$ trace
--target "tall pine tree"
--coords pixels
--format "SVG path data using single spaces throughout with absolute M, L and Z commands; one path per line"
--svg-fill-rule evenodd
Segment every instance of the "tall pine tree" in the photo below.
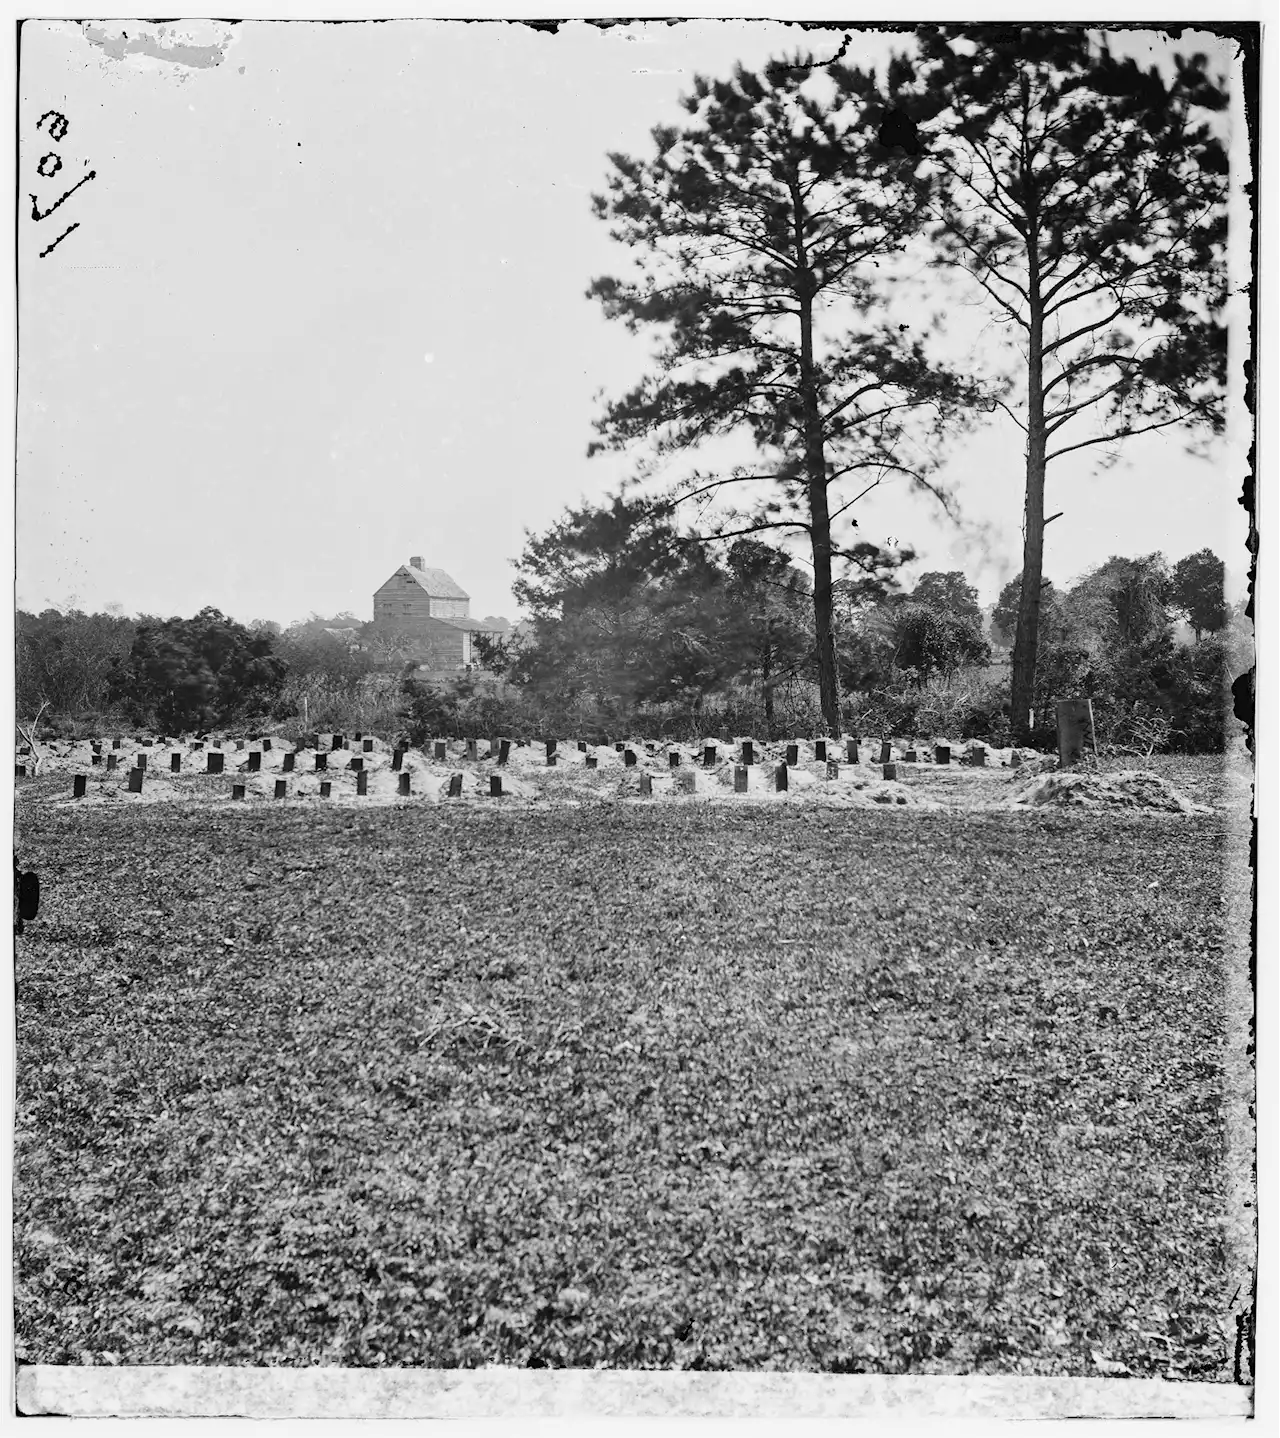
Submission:
M 1227 156 L 1208 116 L 1228 103 L 1222 82 L 1210 77 L 1205 56 L 1176 57 L 1164 73 L 1112 55 L 1103 37 L 1080 28 L 921 27 L 916 57 L 896 59 L 889 72 L 889 99 L 905 117 L 915 119 L 935 184 L 931 230 L 944 262 L 965 270 L 999 319 L 1012 328 L 1020 357 L 1021 396 L 1006 409 L 1025 434 L 1024 551 L 1012 673 L 1012 717 L 1019 738 L 1030 728 L 1042 591 L 1047 466 L 1068 453 L 1175 426 L 1222 431 L 1227 338 L 1219 319 L 1225 300 Z
M 813 567 L 813 606 L 821 706 L 830 733 L 841 732 L 832 623 L 833 585 L 843 564 L 879 575 L 899 558 L 873 545 L 852 543 L 852 507 L 863 494 L 894 474 L 929 488 L 931 441 L 945 420 L 955 427 L 975 397 L 973 387 L 929 359 L 921 336 L 908 337 L 883 309 L 879 267 L 891 261 L 917 230 L 929 190 L 915 159 L 876 140 L 883 111 L 871 77 L 839 64 L 817 73 L 807 56 L 753 73 L 739 66 L 727 81 L 698 78 L 684 103 L 692 124 L 653 130 L 656 154 L 642 161 L 613 153 L 607 195 L 594 197 L 595 210 L 636 261 L 633 279 L 598 278 L 590 288 L 608 316 L 660 336 L 652 373 L 631 392 L 606 406 L 592 449 L 620 449 L 648 439 L 659 462 L 735 434 L 750 439 L 759 462 L 687 473 L 667 492 L 673 505 L 695 500 L 714 506 L 706 537 L 726 538 L 775 531 L 807 536 Z

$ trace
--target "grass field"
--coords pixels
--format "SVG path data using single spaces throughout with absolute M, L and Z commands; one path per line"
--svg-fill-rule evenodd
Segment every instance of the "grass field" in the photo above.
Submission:
M 16 1232 L 18 1356 L 37 1362 L 595 1366 L 1231 1377 L 1224 1242 L 1222 817 L 619 807 L 517 813 L 443 808 L 73 811 L 19 803 L 20 855 L 45 888 L 40 915 L 18 942 Z

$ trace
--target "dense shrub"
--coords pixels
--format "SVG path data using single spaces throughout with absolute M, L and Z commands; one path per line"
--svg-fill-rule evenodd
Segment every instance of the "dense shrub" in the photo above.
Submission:
M 267 630 L 252 631 L 208 607 L 192 618 L 139 623 L 127 658 L 115 662 L 110 675 L 109 696 L 138 724 L 154 724 L 173 733 L 229 721 L 243 714 L 267 710 L 280 693 L 288 666 L 273 651 L 274 636 Z

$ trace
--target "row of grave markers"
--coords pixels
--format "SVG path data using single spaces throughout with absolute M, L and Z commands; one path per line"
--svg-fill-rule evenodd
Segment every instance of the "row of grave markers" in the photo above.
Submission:
M 746 790 L 746 769 L 755 763 L 754 745 L 749 741 L 742 743 L 740 774 L 735 774 L 735 789 Z M 777 789 L 786 788 L 785 769 L 799 765 L 799 744 L 787 745 L 785 760 L 778 768 Z M 838 778 L 839 763 L 828 756 L 827 742 L 818 740 L 814 746 L 814 761 L 827 763 L 827 778 Z M 148 756 L 138 753 L 128 779 L 130 792 L 140 792 Z M 357 774 L 357 794 L 367 794 L 367 775 L 362 754 L 351 756 L 347 768 Z M 885 780 L 897 779 L 897 766 L 891 759 L 892 748 L 887 740 L 881 746 L 880 764 Z M 206 756 L 205 775 L 223 774 L 225 754 L 210 751 Z M 502 740 L 491 747 L 490 758 L 496 758 L 499 765 L 507 763 L 510 741 Z M 702 756 L 703 766 L 709 768 L 717 765 L 717 745 L 705 745 Z M 950 746 L 936 745 L 934 751 L 935 764 L 946 765 L 951 761 Z M 975 745 L 969 751 L 970 763 L 980 767 L 985 764 L 985 746 Z M 261 771 L 261 751 L 250 751 L 247 756 L 247 772 L 256 773 Z M 636 766 L 639 757 L 633 748 L 619 744 L 626 768 Z M 859 764 L 858 742 L 852 739 L 846 743 L 846 761 L 851 764 Z M 314 753 L 314 772 L 327 772 L 329 753 L 322 751 Z M 282 773 L 295 772 L 297 751 L 283 754 Z M 406 749 L 397 748 L 392 755 L 391 770 L 401 770 Z M 434 758 L 442 762 L 447 758 L 446 741 L 434 741 Z M 546 741 L 547 764 L 555 767 L 557 741 Z M 74 797 L 81 797 L 85 791 L 86 775 L 74 776 Z M 105 755 L 105 772 L 112 773 L 119 767 L 116 754 Z M 181 773 L 182 756 L 170 755 L 170 772 Z M 673 750 L 668 754 L 669 768 L 679 767 L 681 755 Z M 904 763 L 917 763 L 917 750 L 905 750 Z M 409 776 L 401 772 L 400 793 L 409 793 Z M 499 776 L 492 776 L 491 793 L 502 793 Z M 586 768 L 597 769 L 598 756 L 586 755 Z M 476 741 L 468 740 L 467 759 L 475 757 Z M 641 776 L 641 792 L 650 792 L 646 775 Z M 277 797 L 283 797 L 284 780 L 276 781 Z M 1016 768 L 1022 757 L 1014 750 L 1010 763 Z M 99 753 L 92 754 L 92 764 L 99 765 L 104 757 Z M 18 765 L 18 777 L 25 777 L 25 766 Z M 321 793 L 324 797 L 330 785 L 322 782 Z M 580 741 L 579 749 L 588 747 Z

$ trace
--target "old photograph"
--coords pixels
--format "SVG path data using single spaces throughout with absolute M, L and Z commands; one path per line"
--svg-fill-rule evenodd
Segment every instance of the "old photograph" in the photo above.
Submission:
M 15 1409 L 23 1415 L 337 1417 L 1251 1417 L 1257 1258 L 1254 984 L 1257 517 L 1255 498 L 1261 26 L 1206 14 L 1178 22 L 950 21 L 24 19 L 17 35 L 13 1266 Z

